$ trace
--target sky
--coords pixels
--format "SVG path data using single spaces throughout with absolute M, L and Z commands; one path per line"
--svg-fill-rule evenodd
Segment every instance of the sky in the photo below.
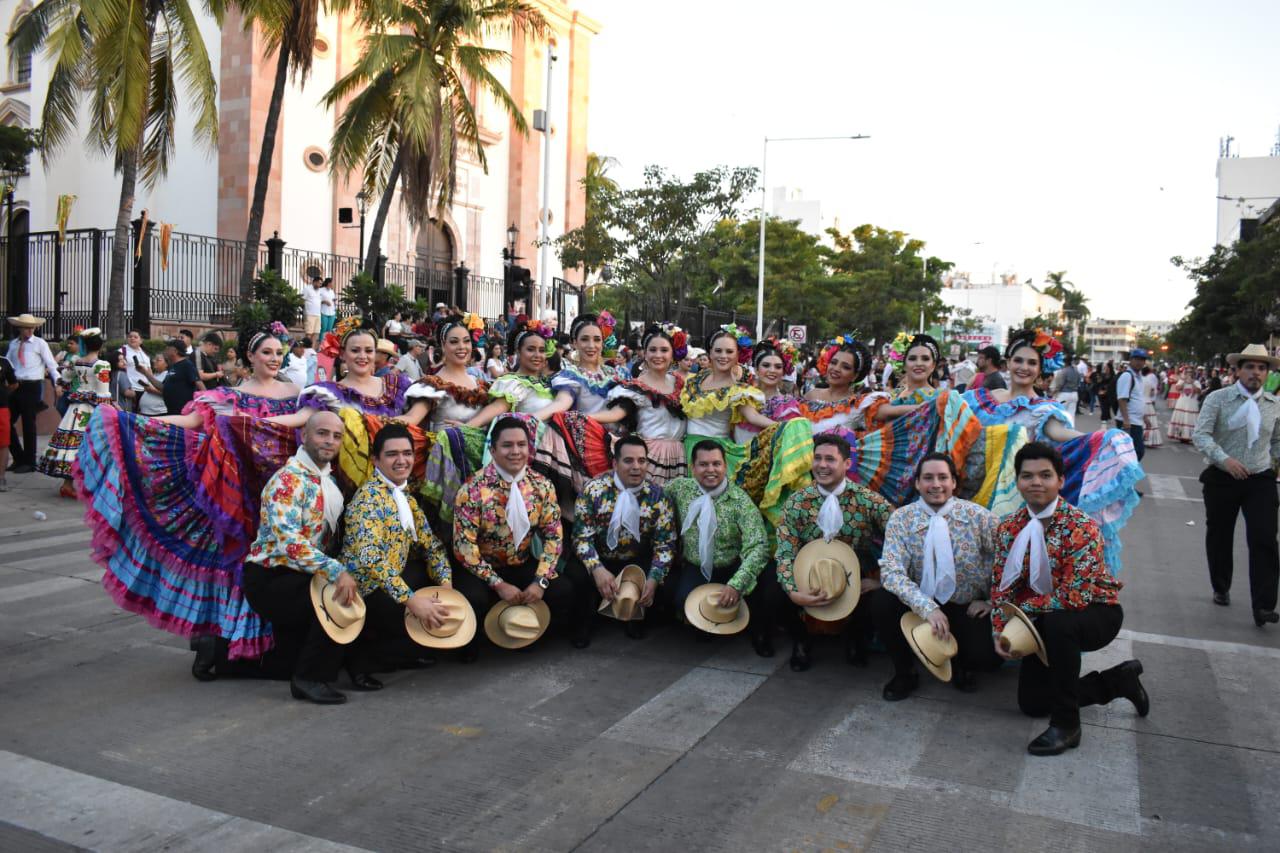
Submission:
M 592 45 L 588 137 L 591 150 L 620 161 L 611 173 L 624 187 L 637 185 L 646 164 L 658 164 L 681 176 L 718 165 L 760 166 L 764 137 L 868 134 L 870 140 L 770 143 L 767 185 L 792 187 L 822 202 L 824 218 L 837 217 L 843 230 L 868 222 L 926 240 L 927 250 L 983 282 L 1008 272 L 1041 285 L 1048 270 L 1062 270 L 1088 296 L 1094 317 L 1177 321 L 1195 289 L 1169 258 L 1206 256 L 1215 243 L 1215 172 L 1220 138 L 1230 134 L 1240 156 L 1268 156 L 1280 131 L 1280 88 L 1274 80 L 1275 35 L 1280 32 L 1280 3 L 1176 0 L 915 2 L 707 0 L 570 0 L 604 26 Z

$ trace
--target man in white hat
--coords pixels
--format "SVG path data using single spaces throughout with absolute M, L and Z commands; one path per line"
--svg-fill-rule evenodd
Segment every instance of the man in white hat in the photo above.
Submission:
M 382 426 L 371 445 L 374 474 L 356 490 L 345 511 L 343 544 L 339 559 L 356 580 L 366 606 L 366 625 L 347 665 L 352 682 L 357 689 L 378 690 L 383 685 L 372 674 L 378 666 L 401 665 L 422 658 L 417 645 L 408 636 L 405 618 L 406 610 L 429 628 L 439 629 L 448 615 L 446 606 L 440 599 L 414 591 L 428 585 L 428 575 L 438 585 L 452 587 L 452 571 L 445 549 L 433 533 L 418 502 L 405 490 L 414 464 L 414 441 L 406 425 L 393 422 Z
M 649 480 L 647 445 L 641 436 L 631 434 L 618 439 L 612 447 L 614 470 L 586 483 L 576 500 L 573 536 L 573 558 L 568 571 L 581 574 L 574 584 L 579 596 L 578 612 L 584 631 L 579 640 L 589 641 L 590 627 L 599 600 L 612 602 L 618 591 L 618 573 L 627 565 L 648 566 L 645 584 L 638 604 L 643 607 L 652 606 L 657 588 L 666 578 L 674 560 L 677 537 L 674 508 L 661 487 Z M 629 636 L 639 637 L 641 621 L 628 621 L 626 625 Z
M 284 466 L 273 475 L 264 488 L 258 534 L 246 557 L 242 579 L 245 598 L 253 609 L 271 623 L 274 646 L 260 661 L 226 662 L 213 637 L 198 638 L 193 673 L 200 681 L 228 675 L 291 678 L 291 695 L 319 704 L 341 704 L 346 696 L 330 685 L 338 678 L 347 648 L 327 634 L 311 601 L 312 576 L 322 574 L 335 586 L 334 599 L 341 604 L 351 604 L 358 596 L 358 583 L 342 562 L 326 553 L 334 546 L 343 507 L 343 495 L 331 475 L 331 463 L 340 449 L 344 428 L 342 420 L 331 411 L 317 411 L 302 428 L 302 444 Z
M 1106 703 L 1118 697 L 1130 699 L 1141 717 L 1149 712 L 1149 699 L 1139 679 L 1143 666 L 1136 659 L 1080 677 L 1081 652 L 1101 650 L 1118 635 L 1124 616 L 1117 597 L 1123 584 L 1111 576 L 1105 564 L 1100 527 L 1090 516 L 1058 497 L 1064 482 L 1064 463 L 1058 451 L 1045 443 L 1034 442 L 1024 445 L 1014 457 L 1018 489 L 1027 505 L 1003 518 L 997 529 L 991 596 L 994 649 L 1001 658 L 1011 658 L 998 641 L 1007 619 L 1001 606 L 1014 605 L 1030 618 L 1043 642 L 1047 664 L 1035 656 L 1021 658 L 1018 691 L 1019 708 L 1030 717 L 1049 716 L 1049 728 L 1027 745 L 1032 755 L 1057 755 L 1080 744 L 1080 707 Z
M 1206 550 L 1214 603 L 1229 606 L 1233 567 L 1233 540 L 1237 516 L 1243 511 L 1248 549 L 1252 615 L 1258 628 L 1280 620 L 1276 611 L 1280 566 L 1277 544 L 1277 489 L 1273 470 L 1280 462 L 1280 397 L 1263 390 L 1269 371 L 1280 366 L 1280 360 L 1270 355 L 1263 344 L 1250 344 L 1240 353 L 1228 355 L 1228 363 L 1236 369 L 1237 381 L 1206 396 L 1191 438 L 1209 465 L 1201 475 L 1206 513 Z
M 943 642 L 954 636 L 959 649 L 952 666 L 952 684 L 966 693 L 977 688 L 972 673 L 1000 665 L 990 643 L 990 573 L 994 555 L 995 515 L 977 504 L 954 497 L 958 477 L 950 455 L 936 452 L 927 454 L 916 467 L 915 488 L 920 498 L 894 511 L 886 528 L 880 565 L 882 589 L 872 594 L 874 624 L 894 666 L 894 678 L 884 687 L 883 696 L 888 702 L 907 698 L 918 686 L 914 655 L 898 625 L 908 609 L 930 624 L 933 635 Z
M 744 490 L 728 481 L 724 450 L 716 441 L 708 439 L 694 444 L 691 456 L 691 476 L 676 478 L 667 484 L 665 491 L 675 508 L 681 536 L 681 564 L 672 584 L 672 602 L 676 612 L 683 612 L 686 599 L 695 588 L 705 583 L 725 583 L 719 602 L 722 607 L 733 607 L 745 596 L 751 615 L 752 643 L 758 655 L 770 658 L 774 652 L 772 634 L 776 625 L 777 581 L 763 570 L 768 562 L 766 529 L 760 511 Z
M 871 621 L 868 593 L 879 586 L 873 545 L 883 534 L 894 507 L 883 497 L 849 480 L 847 475 L 852 463 L 850 446 L 842 436 L 822 433 L 814 438 L 812 472 L 814 483 L 790 495 L 783 506 L 777 530 L 776 575 L 780 586 L 790 599 L 792 605 L 783 604 L 783 619 L 793 640 L 793 650 L 790 665 L 795 672 L 810 669 L 811 639 L 799 609 L 827 603 L 816 594 L 799 592 L 794 574 L 795 557 L 805 544 L 820 539 L 842 541 L 855 550 L 861 565 L 861 597 L 845 629 L 847 659 L 856 665 L 865 666 Z
M 479 617 L 498 599 L 511 604 L 529 604 L 545 601 L 555 623 L 568 623 L 574 600 L 573 580 L 558 573 L 558 565 L 563 548 L 561 514 L 552 482 L 529 467 L 535 425 L 528 416 L 508 415 L 500 417 L 489 432 L 492 461 L 474 474 L 456 495 L 453 528 L 453 550 L 459 564 L 467 569 L 454 579 L 456 589 L 465 595 Z M 474 661 L 478 653 L 477 639 L 463 648 L 462 661 Z M 540 542 L 540 555 L 534 548 L 535 538 Z
M 9 324 L 17 329 L 17 337 L 10 341 L 7 357 L 13 367 L 19 385 L 9 396 L 9 407 L 11 415 L 10 442 L 13 463 L 10 468 L 15 474 L 30 473 L 35 470 L 36 454 L 38 442 L 36 420 L 40 411 L 48 407 L 43 403 L 44 381 L 46 376 L 56 384 L 59 378 L 58 366 L 46 341 L 35 335 L 35 330 L 44 324 L 44 319 L 25 313 L 8 319 Z M 19 425 L 21 425 L 21 442 L 19 442 Z

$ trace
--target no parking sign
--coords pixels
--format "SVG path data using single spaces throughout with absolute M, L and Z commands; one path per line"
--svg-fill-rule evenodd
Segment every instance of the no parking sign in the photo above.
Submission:
M 787 332 L 787 336 L 790 341 L 795 344 L 802 344 L 806 343 L 807 337 L 807 326 L 803 325 L 789 325 Z

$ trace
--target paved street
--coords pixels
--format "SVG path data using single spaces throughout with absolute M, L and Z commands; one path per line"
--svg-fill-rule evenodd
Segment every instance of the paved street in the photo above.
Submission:
M 1030 758 L 1024 746 L 1046 724 L 1017 713 L 1014 668 L 984 677 L 976 695 L 930 680 L 908 701 L 892 706 L 879 698 L 889 661 L 877 654 L 869 672 L 848 667 L 833 646 L 820 646 L 813 671 L 791 673 L 782 636 L 775 659 L 757 659 L 743 637 L 704 643 L 673 627 L 636 643 L 608 624 L 588 651 L 576 652 L 559 639 L 527 653 L 487 653 L 469 668 L 446 658 L 432 669 L 391 675 L 380 694 L 355 694 L 339 709 L 294 702 L 281 682 L 193 681 L 187 644 L 116 608 L 100 587 L 77 504 L 56 498 L 56 482 L 40 475 L 12 476 L 0 504 L 0 850 L 719 850 L 1275 850 L 1280 823 L 1280 704 L 1280 629 L 1257 630 L 1251 622 L 1241 526 L 1233 607 L 1213 607 L 1204 567 L 1198 457 L 1189 447 L 1166 445 L 1147 454 L 1146 497 L 1125 533 L 1125 629 L 1112 647 L 1086 657 L 1086 669 L 1136 657 L 1144 662 L 1153 711 L 1140 720 L 1125 700 L 1086 710 L 1083 745 L 1061 758 Z

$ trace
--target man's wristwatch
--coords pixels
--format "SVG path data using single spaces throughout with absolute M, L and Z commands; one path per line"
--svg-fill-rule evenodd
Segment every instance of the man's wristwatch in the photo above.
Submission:
M 544 591 L 548 589 L 550 581 L 547 576 L 540 576 L 537 578 L 537 582 L 540 588 Z

